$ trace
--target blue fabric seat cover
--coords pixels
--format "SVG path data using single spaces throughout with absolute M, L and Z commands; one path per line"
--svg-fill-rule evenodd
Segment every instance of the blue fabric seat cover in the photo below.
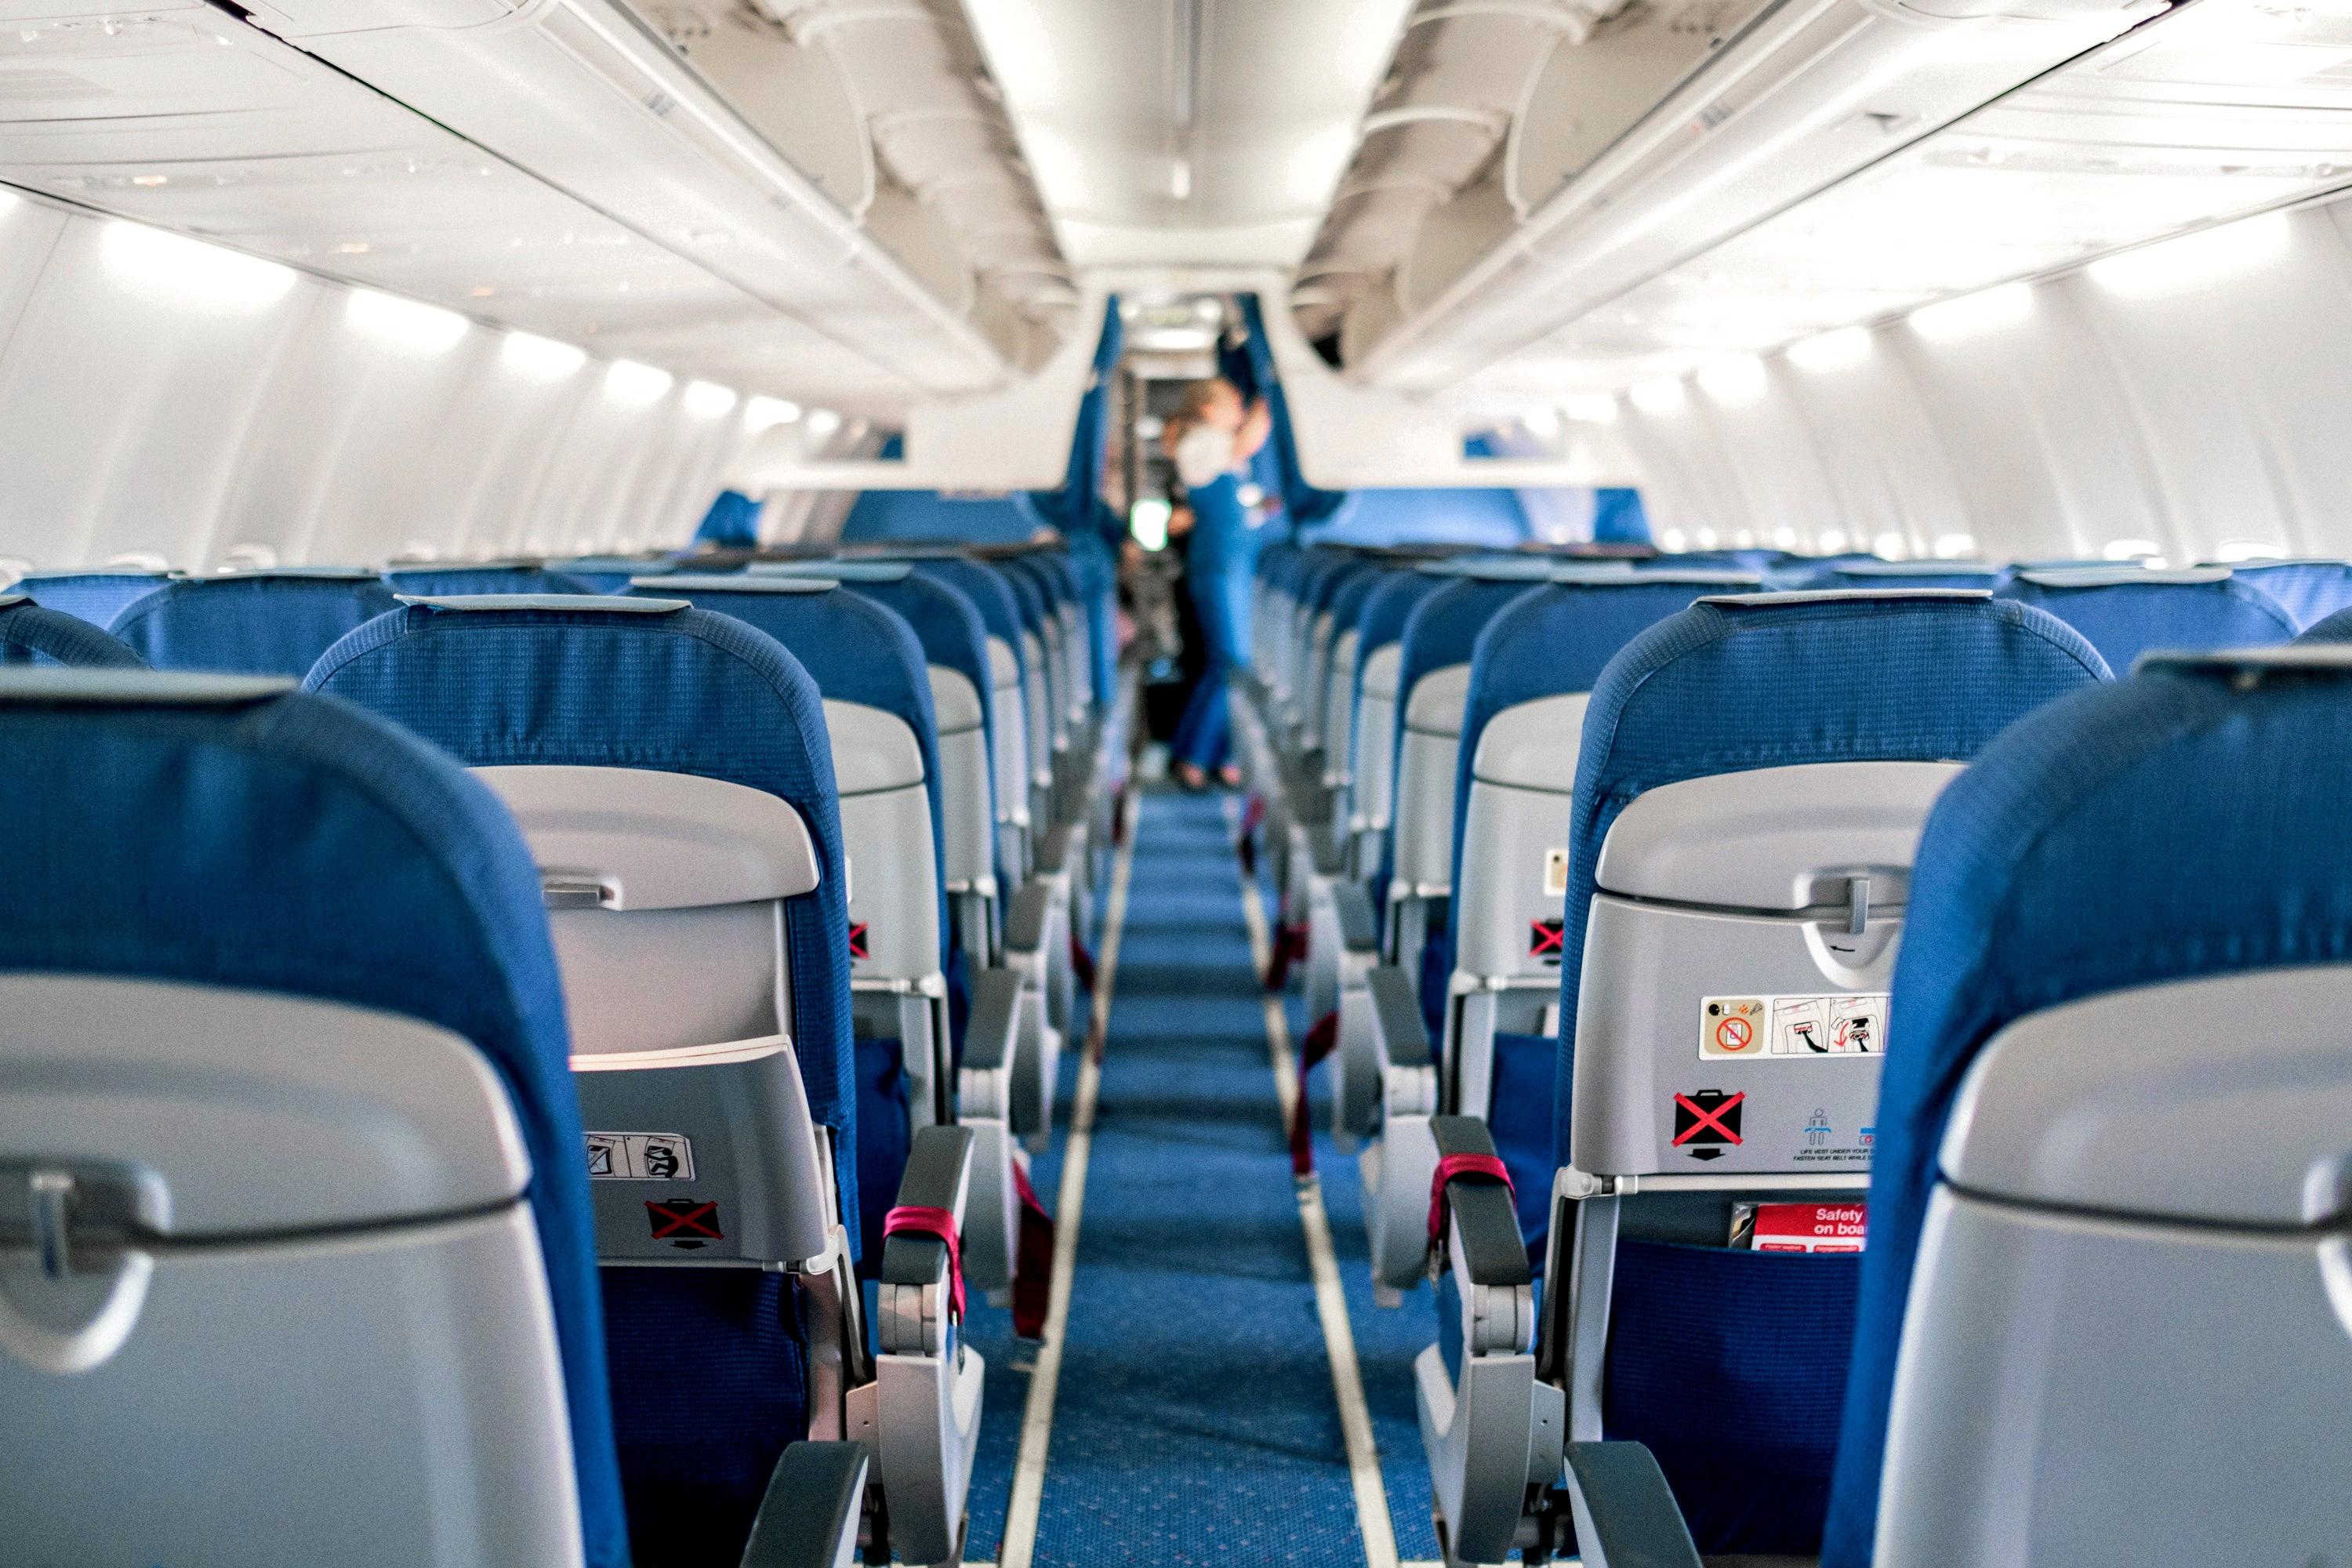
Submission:
M 120 612 L 110 630 L 154 668 L 303 677 L 326 649 L 364 622 L 399 607 L 395 597 L 373 573 L 293 571 L 175 580 L 141 597 Z
M 0 592 L 0 666 L 54 666 L 103 668 L 143 668 L 144 661 L 129 647 L 82 618 L 40 605 L 26 595 Z
M 82 571 L 35 572 L 19 578 L 10 591 L 28 595 L 45 607 L 75 616 L 104 630 L 128 605 L 173 579 L 176 574 L 125 569 L 92 569 Z
M 2266 661 L 2259 656 L 2153 664 L 2131 679 L 2056 701 L 2003 733 L 1939 799 L 1922 836 L 1891 1006 L 1903 1035 L 1884 1065 L 1855 1348 L 1845 1405 L 1823 1568 L 1861 1568 L 1869 1562 L 1901 1325 L 1938 1150 L 1961 1079 L 1983 1046 L 2014 1019 L 2074 1000 L 2137 986 L 2270 967 L 2352 963 L 2352 672 L 2343 668 L 2273 669 L 2250 689 L 2238 689 L 2240 674 Z
M 583 584 L 561 573 L 539 564 L 505 563 L 446 563 L 389 567 L 383 574 L 386 584 L 398 595 L 423 597 L 445 597 L 491 594 L 567 595 L 588 591 Z
M 2232 567 L 2235 579 L 2259 589 L 2279 604 L 2299 628 L 2306 627 L 2338 610 L 2352 605 L 2352 566 L 2343 562 L 2324 560 L 2267 561 L 2241 562 Z
M 0 921 L 0 969 L 123 975 L 281 993 L 404 1014 L 453 1031 L 477 1045 L 509 1094 L 532 1163 L 529 1198 L 546 1268 L 562 1367 L 589 1564 L 626 1568 L 626 1549 L 608 1397 L 594 1245 L 563 1000 L 533 863 L 509 816 L 491 793 L 435 746 L 352 704 L 260 681 L 224 682 L 131 672 L 157 694 L 155 703 L 0 704 L 0 904 L 46 916 Z M 178 695 L 198 687 L 246 689 L 247 699 L 194 703 Z M 30 681 L 90 672 L 26 671 L 7 679 Z
M 2106 666 L 2084 638 L 2045 612 L 1976 592 L 1905 593 L 1785 594 L 1699 602 L 1643 631 L 1602 669 L 1587 712 L 1572 808 L 1553 1125 L 1555 1164 L 1573 1163 L 1569 1146 L 1580 963 L 1600 850 L 1616 816 L 1643 792 L 1685 779 L 1792 764 L 1872 761 L 1967 761 L 2009 724 L 2051 700 L 2105 679 Z M 1819 1542 L 1830 1458 L 1819 1419 L 1840 1398 L 1843 1338 L 1852 1319 L 1852 1259 L 1764 1255 L 1629 1241 L 1620 1249 L 1624 1290 L 1613 1312 L 1605 1424 L 1612 1435 L 1646 1442 L 1657 1455 L 1705 1552 L 1811 1552 Z M 1721 1331 L 1677 1346 L 1678 1325 L 1706 1320 Z M 1738 1466 L 1709 1458 L 1740 1445 Z M 1675 1373 L 1640 1371 L 1668 1355 Z M 1805 1428 L 1790 1413 L 1811 1412 Z M 1874 1212 L 1872 1247 L 1882 1245 Z
M 2155 649 L 2204 649 L 2271 646 L 2292 640 L 2297 625 L 2267 594 L 2241 582 L 2225 569 L 2182 573 L 2106 568 L 2022 572 L 2000 590 L 2000 596 L 2039 606 L 2059 616 L 2091 642 L 2116 673 L 2127 672 L 2140 654 Z

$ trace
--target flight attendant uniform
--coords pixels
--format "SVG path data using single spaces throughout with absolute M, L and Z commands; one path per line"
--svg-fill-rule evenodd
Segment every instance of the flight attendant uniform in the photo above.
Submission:
M 1179 479 L 1184 483 L 1194 521 L 1188 541 L 1186 577 L 1207 645 L 1208 667 L 1192 693 L 1170 744 L 1173 760 L 1213 772 L 1226 761 L 1229 737 L 1228 680 L 1247 660 L 1250 592 L 1257 544 L 1250 507 L 1244 502 L 1231 434 L 1202 426 L 1179 441 L 1174 456 Z

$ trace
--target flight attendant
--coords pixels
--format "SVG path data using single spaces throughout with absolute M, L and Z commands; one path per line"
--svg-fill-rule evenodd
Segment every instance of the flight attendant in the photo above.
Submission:
M 1211 773 L 1228 785 L 1239 783 L 1239 769 L 1228 762 L 1228 679 L 1247 659 L 1250 591 L 1256 550 L 1254 516 L 1243 495 L 1244 469 L 1269 437 L 1272 417 L 1263 398 L 1246 405 L 1232 382 L 1216 378 L 1192 383 L 1162 437 L 1194 518 L 1186 541 L 1186 584 L 1194 601 L 1208 655 L 1207 668 L 1196 685 L 1171 742 L 1175 777 L 1188 789 L 1205 788 Z

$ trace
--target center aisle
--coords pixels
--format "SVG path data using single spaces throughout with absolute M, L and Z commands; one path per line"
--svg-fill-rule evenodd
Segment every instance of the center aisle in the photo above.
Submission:
M 1105 1564 L 1362 1564 L 1364 1558 L 1340 1425 L 1268 1058 L 1263 1000 L 1251 958 L 1231 837 L 1217 797 L 1154 793 L 1142 805 L 1102 1074 L 1034 1561 L 1041 1568 Z

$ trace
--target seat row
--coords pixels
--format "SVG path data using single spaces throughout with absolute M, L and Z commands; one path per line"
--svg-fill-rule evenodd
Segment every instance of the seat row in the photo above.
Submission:
M 1067 1030 L 1120 706 L 1088 685 L 1083 615 L 1045 552 L 983 561 L 946 551 L 890 559 L 770 563 L 735 574 L 653 571 L 614 594 L 407 595 L 331 642 L 303 678 L 139 670 L 136 654 L 25 596 L 0 605 L 0 645 L 63 668 L 0 673 L 0 750 L 24 812 L 1 831 L 14 908 L 41 911 L 0 959 L 0 1183 L 16 1183 L 0 1237 L 0 1365 L 14 1431 L 0 1527 L 37 1554 L 204 1559 L 203 1541 L 273 1541 L 290 1560 L 717 1563 L 792 1529 L 892 1551 L 908 1563 L 957 1560 L 984 1370 L 961 1333 L 965 1287 L 1009 1293 L 1028 1332 L 1041 1321 L 1045 1259 L 1019 1145 L 1050 1137 L 1058 1044 Z M 369 591 L 357 576 L 176 580 L 137 601 L 192 663 L 216 604 L 249 617 Z M 310 635 L 299 610 L 236 627 L 237 648 Z M 159 1472 L 223 1501 L 192 1522 Z
M 1255 675 L 1237 708 L 1286 921 L 1306 937 L 1310 1051 L 1335 1049 L 1334 1133 L 1360 1142 L 1373 1286 L 1383 1302 L 1433 1279 L 1440 1331 L 1414 1370 L 1436 1515 L 1450 1559 L 1695 1563 L 1697 1553 L 1822 1554 L 1832 1566 L 2310 1559 L 2352 1535 L 2339 1444 L 2352 1385 L 2350 1057 L 2323 1022 L 2352 985 L 2352 851 L 2330 823 L 2352 760 L 2352 615 L 2299 621 L 2229 571 L 2026 570 L 1989 587 L 1844 566 L 1829 587 L 1782 592 L 1722 563 L 1318 551 L 1270 552 L 1258 582 Z

